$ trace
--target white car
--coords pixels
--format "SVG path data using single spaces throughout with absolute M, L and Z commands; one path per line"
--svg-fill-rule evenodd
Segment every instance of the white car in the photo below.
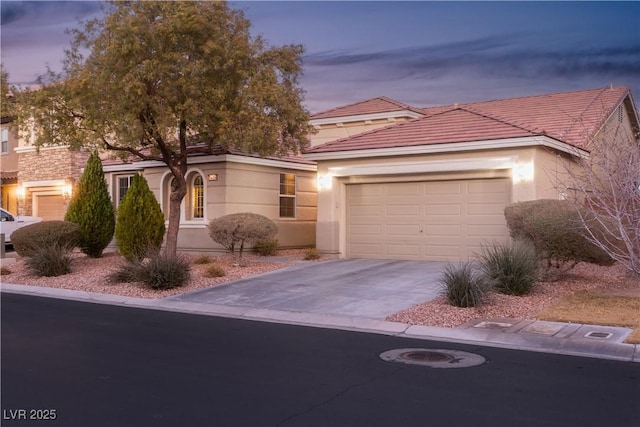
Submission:
M 11 234 L 19 228 L 38 222 L 42 221 L 42 218 L 38 217 L 30 216 L 16 216 L 5 210 L 0 208 L 1 215 L 0 220 L 0 234 L 4 234 L 5 244 L 11 244 Z

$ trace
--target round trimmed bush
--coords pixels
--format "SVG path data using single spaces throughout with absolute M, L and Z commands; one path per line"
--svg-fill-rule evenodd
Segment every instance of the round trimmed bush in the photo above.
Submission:
M 73 223 L 66 221 L 53 220 L 51 221 L 44 221 L 28 225 L 18 229 L 12 233 L 11 238 L 14 249 L 18 255 L 26 257 L 33 256 L 40 248 L 56 246 L 66 250 L 71 250 L 77 246 L 80 238 L 80 228 L 78 224 Z
M 232 252 L 239 246 L 238 263 L 242 265 L 242 255 L 245 244 L 254 244 L 259 241 L 264 241 L 273 240 L 278 231 L 277 226 L 274 222 L 265 216 L 253 213 L 246 212 L 226 215 L 215 219 L 211 221 L 208 227 L 210 237 L 215 242 L 220 244 Z
M 579 213 L 570 202 L 563 200 L 542 199 L 532 201 L 520 202 L 507 206 L 504 211 L 507 224 L 512 238 L 528 240 L 532 242 L 541 259 L 562 262 L 588 262 L 600 265 L 610 265 L 614 261 L 605 252 L 586 239 L 586 231 L 581 223 Z M 597 235 L 597 229 L 593 230 Z

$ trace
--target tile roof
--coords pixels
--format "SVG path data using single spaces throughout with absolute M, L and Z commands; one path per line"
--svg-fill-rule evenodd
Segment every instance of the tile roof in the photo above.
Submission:
M 371 114 L 404 111 L 406 110 L 422 114 L 421 110 L 387 97 L 378 97 L 375 98 L 336 108 L 317 113 L 311 116 L 311 120 L 327 118 L 333 118 Z
M 16 180 L 18 177 L 18 171 L 0 171 L 0 179 L 3 180 Z
M 331 142 L 308 149 L 306 153 L 318 153 L 447 143 L 464 142 L 542 135 L 579 147 L 583 146 L 591 136 L 597 132 L 616 107 L 630 94 L 629 87 L 618 87 L 551 94 L 438 107 L 425 108 L 421 110 L 425 117 Z
M 316 153 L 336 151 L 344 151 L 379 148 L 386 148 L 461 142 L 518 137 L 534 136 L 533 133 L 520 127 L 516 126 L 460 108 L 455 108 L 445 112 L 405 122 L 399 124 L 365 133 L 356 136 L 335 141 L 309 149 L 306 153 Z

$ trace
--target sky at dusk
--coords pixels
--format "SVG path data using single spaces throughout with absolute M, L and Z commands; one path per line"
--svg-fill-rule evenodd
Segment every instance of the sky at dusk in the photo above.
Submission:
M 636 100 L 640 98 L 640 2 L 485 2 L 359 1 L 351 2 L 303 1 L 265 2 L 232 2 L 230 6 L 243 10 L 252 23 L 254 35 L 260 34 L 273 45 L 293 43 L 304 45 L 302 88 L 306 91 L 305 104 L 311 113 L 379 96 L 385 96 L 419 107 L 603 87 L 611 84 L 630 86 Z M 79 22 L 101 15 L 99 3 L 78 1 L 17 2 L 1 0 L 1 60 L 12 84 L 29 85 L 49 67 L 60 71 L 65 48 L 70 45 L 65 29 L 79 26 Z

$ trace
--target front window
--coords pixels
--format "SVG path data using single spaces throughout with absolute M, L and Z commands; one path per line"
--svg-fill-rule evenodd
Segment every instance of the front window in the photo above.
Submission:
M 199 219 L 204 218 L 204 188 L 202 176 L 198 175 L 193 179 L 192 190 L 193 214 L 193 219 Z
M 279 203 L 280 217 L 285 218 L 295 218 L 296 196 L 296 179 L 295 174 L 282 173 L 280 176 L 280 192 Z
M 8 153 L 9 151 L 9 133 L 8 129 L 2 129 L 1 134 L 1 152 L 4 153 Z
M 128 176 L 119 176 L 118 179 L 118 193 L 117 195 L 118 205 L 121 203 L 126 193 L 131 185 L 133 178 L 134 177 L 130 175 Z

